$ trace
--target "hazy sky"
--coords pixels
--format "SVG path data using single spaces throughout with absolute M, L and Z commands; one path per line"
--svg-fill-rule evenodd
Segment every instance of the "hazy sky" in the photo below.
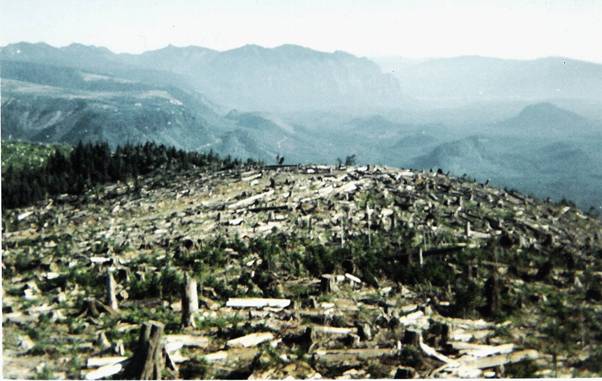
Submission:
M 602 0 L 450 0 L 446 1 L 428 0 L 405 1 L 369 0 L 360 1 L 324 0 L 246 0 L 201 1 L 183 0 L 156 1 L 148 0 L 0 0 L 0 45 L 19 41 L 46 42 L 56 46 L 64 46 L 74 42 L 105 46 L 116 52 L 139 52 L 163 47 L 171 43 L 177 46 L 195 45 L 224 50 L 250 43 L 271 47 L 287 43 L 293 43 L 325 51 L 342 50 L 365 56 L 383 56 L 426 57 L 476 54 L 509 58 L 530 58 L 546 56 L 564 56 L 602 62 Z

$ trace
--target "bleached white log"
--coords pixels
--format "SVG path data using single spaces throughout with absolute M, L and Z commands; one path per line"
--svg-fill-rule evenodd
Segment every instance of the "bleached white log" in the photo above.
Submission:
M 419 337 L 419 345 L 422 351 L 429 356 L 433 357 L 447 364 L 455 364 L 456 362 L 455 360 L 451 359 L 444 355 L 440 353 L 433 348 L 424 343 L 421 334 Z
M 270 195 L 275 191 L 271 190 L 257 195 L 246 198 L 229 205 L 227 209 L 238 209 L 246 207 L 252 205 L 256 201 L 266 197 Z
M 89 368 L 96 368 L 114 364 L 118 363 L 127 359 L 126 357 L 122 356 L 112 356 L 108 357 L 92 357 L 87 359 L 86 363 L 86 367 Z
M 515 352 L 507 354 L 502 354 L 494 356 L 480 358 L 473 361 L 464 363 L 463 366 L 466 367 L 478 368 L 479 369 L 496 367 L 502 365 L 508 364 L 515 363 L 527 360 L 534 360 L 539 357 L 539 353 L 534 350 L 523 350 L 521 351 Z
M 324 334 L 340 335 L 344 335 L 353 334 L 357 333 L 357 328 L 340 327 L 324 326 L 315 325 L 311 327 L 311 328 L 313 332 Z
M 465 343 L 459 342 L 461 343 L 453 343 L 451 344 L 453 348 L 459 350 L 463 354 L 467 355 L 466 359 L 463 361 L 468 362 L 473 360 L 476 358 L 480 358 L 489 356 L 497 354 L 506 354 L 512 352 L 514 349 L 514 345 L 510 343 L 511 344 L 506 344 L 494 346 Z M 463 357 L 459 360 L 462 361 Z
M 345 273 L 344 276 L 353 283 L 361 284 L 363 282 L 359 278 L 351 274 L 347 273 Z
M 410 313 L 409 314 L 402 317 L 400 317 L 400 323 L 403 325 L 410 325 L 415 324 L 420 320 L 425 319 L 425 315 L 422 311 L 418 310 L 418 311 Z
M 111 258 L 107 257 L 91 256 L 93 257 L 89 257 L 90 262 L 91 262 L 94 264 L 103 264 L 111 261 Z
M 226 304 L 227 307 L 240 308 L 260 308 L 267 307 L 284 308 L 289 306 L 291 302 L 290 299 L 283 299 L 261 298 L 230 298 Z
M 25 212 L 18 215 L 17 218 L 18 221 L 21 221 L 25 219 L 34 213 L 32 212 L 34 211 L 27 211 L 29 212 Z
M 252 347 L 256 346 L 264 342 L 274 340 L 274 335 L 269 332 L 261 332 L 259 333 L 254 333 L 247 335 L 234 339 L 227 341 L 227 345 L 229 348 Z
M 217 352 L 211 353 L 204 356 L 203 357 L 208 363 L 219 362 L 221 362 L 227 360 L 228 356 L 228 352 L 226 351 L 219 351 Z
M 202 348 L 207 347 L 209 343 L 209 338 L 202 336 L 187 335 L 181 334 L 175 334 L 173 335 L 167 335 L 165 338 L 165 348 L 168 353 L 173 352 L 185 346 L 190 347 L 197 347 Z
M 124 367 L 123 363 L 117 363 L 115 364 L 107 365 L 99 368 L 86 374 L 85 379 L 88 380 L 95 380 L 107 378 L 112 376 L 122 371 Z

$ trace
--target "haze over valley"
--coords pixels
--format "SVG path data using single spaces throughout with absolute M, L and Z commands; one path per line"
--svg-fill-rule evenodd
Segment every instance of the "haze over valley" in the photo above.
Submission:
M 17 43 L 2 47 L 2 138 L 42 142 L 108 141 L 111 145 L 152 141 L 190 150 L 205 151 L 272 162 L 281 154 L 288 163 L 332 163 L 354 154 L 358 162 L 448 171 L 544 197 L 572 200 L 585 209 L 602 206 L 602 157 L 598 148 L 602 142 L 602 65 L 557 57 L 519 61 L 471 56 L 442 59 L 412 60 L 357 57 L 345 52 L 326 53 L 295 45 L 283 45 L 272 49 L 250 44 L 227 52 L 198 47 L 168 47 L 139 54 L 116 54 L 105 48 L 75 44 L 60 48 L 41 43 Z

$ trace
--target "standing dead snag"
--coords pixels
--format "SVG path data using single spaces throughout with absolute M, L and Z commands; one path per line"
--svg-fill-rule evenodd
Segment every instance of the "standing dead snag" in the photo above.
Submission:
M 486 313 L 491 317 L 496 316 L 500 311 L 500 282 L 497 275 L 497 271 L 494 270 L 492 274 L 485 284 L 486 304 Z
M 118 311 L 118 304 L 116 294 L 116 283 L 112 275 L 112 271 L 108 268 L 106 276 L 106 302 L 113 310 Z
M 368 202 L 366 202 L 366 219 L 367 223 L 368 241 L 370 248 L 371 246 L 371 217 L 372 211 L 369 206 Z
M 163 345 L 161 341 L 164 329 L 164 324 L 156 322 L 144 323 L 141 327 L 138 345 L 135 354 L 127 366 L 124 372 L 124 378 L 129 379 L 149 380 L 150 379 L 160 380 L 163 366 Z
M 192 314 L 197 311 L 199 307 L 198 305 L 197 282 L 189 274 L 185 274 L 185 280 L 184 287 L 182 291 L 182 319 L 181 323 L 183 327 L 195 327 L 194 321 L 192 318 Z

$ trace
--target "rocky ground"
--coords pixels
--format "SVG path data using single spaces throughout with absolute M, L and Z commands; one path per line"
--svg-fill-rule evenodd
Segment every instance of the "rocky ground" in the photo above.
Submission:
M 101 186 L 81 197 L 62 196 L 43 205 L 5 212 L 3 216 L 3 318 L 4 378 L 123 378 L 140 350 L 138 335 L 142 324 L 156 322 L 163 330 L 160 360 L 163 378 L 357 378 L 583 376 L 600 375 L 602 332 L 602 223 L 571 206 L 547 203 L 520 194 L 441 174 L 380 167 L 279 166 L 212 172 L 194 170 L 181 174 L 159 173 L 134 183 Z

